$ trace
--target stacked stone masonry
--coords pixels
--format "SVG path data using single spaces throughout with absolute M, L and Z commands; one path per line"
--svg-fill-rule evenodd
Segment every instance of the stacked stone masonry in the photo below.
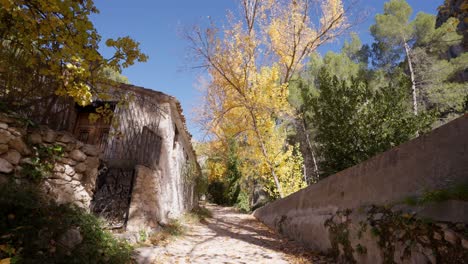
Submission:
M 15 118 L 9 115 L 4 114 L 0 114 L 0 183 L 4 183 L 13 178 L 17 183 L 27 180 L 22 172 L 28 164 L 32 164 L 37 155 L 40 148 L 51 148 L 58 147 L 61 154 L 54 158 L 54 161 L 49 171 L 43 175 L 43 179 L 40 182 L 42 188 L 49 197 L 60 204 L 73 204 L 84 209 L 89 210 L 91 201 L 93 197 L 100 160 L 101 153 L 95 146 L 85 144 L 75 139 L 72 135 L 67 132 L 57 132 L 43 126 L 36 128 L 26 128 Z

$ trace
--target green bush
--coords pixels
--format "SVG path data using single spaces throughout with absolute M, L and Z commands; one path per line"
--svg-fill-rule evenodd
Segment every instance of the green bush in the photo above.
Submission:
M 239 194 L 237 198 L 236 207 L 242 211 L 242 212 L 246 212 L 246 213 L 251 211 L 250 200 L 250 198 L 247 192 L 242 190 Z
M 40 194 L 36 186 L 30 185 L 9 183 L 0 186 L 0 259 L 11 257 L 11 263 L 131 263 L 132 247 L 125 242 L 116 240 L 110 233 L 102 229 L 102 222 L 94 216 L 79 209 L 46 201 Z M 83 239 L 81 243 L 71 250 L 58 243 L 60 236 L 71 228 L 78 229 Z

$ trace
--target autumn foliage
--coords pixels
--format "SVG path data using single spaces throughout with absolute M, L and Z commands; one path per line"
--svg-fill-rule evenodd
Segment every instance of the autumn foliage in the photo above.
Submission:
M 82 106 L 89 104 L 94 97 L 98 97 L 103 84 L 109 83 L 108 71 L 118 72 L 138 61 L 143 62 L 147 60 L 147 56 L 139 51 L 139 43 L 128 37 L 107 40 L 105 44 L 115 50 L 112 58 L 104 58 L 98 51 L 101 38 L 88 16 L 98 12 L 92 0 L 77 1 L 73 0 L 0 0 L 0 100 L 11 109 L 29 109 L 40 104 L 42 109 L 50 109 L 57 101 L 57 97 L 70 98 Z
M 260 180 L 273 195 L 283 197 L 305 186 L 302 174 L 302 159 L 297 151 L 286 142 L 287 128 L 285 120 L 292 117 L 294 113 L 288 102 L 288 81 L 303 67 L 304 61 L 318 46 L 334 38 L 346 29 L 347 25 L 342 2 L 338 0 L 321 1 L 318 7 L 315 1 L 304 0 L 284 1 L 276 1 L 242 0 L 239 15 L 228 14 L 229 24 L 221 29 L 213 23 L 206 29 L 196 28 L 188 37 L 191 42 L 194 53 L 206 67 L 211 79 L 205 90 L 206 101 L 199 115 L 200 119 L 206 126 L 206 130 L 210 137 L 210 143 L 216 150 L 227 149 L 229 140 L 236 139 L 239 143 L 239 157 L 242 157 L 242 172 L 244 177 Z M 212 172 L 220 174 L 226 161 L 218 160 L 209 166 L 217 169 Z M 317 15 L 313 10 L 319 10 Z

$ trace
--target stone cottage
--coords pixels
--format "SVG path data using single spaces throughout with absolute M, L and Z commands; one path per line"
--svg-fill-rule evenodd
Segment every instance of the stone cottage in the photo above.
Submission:
M 177 217 L 196 206 L 198 199 L 195 188 L 195 179 L 201 173 L 191 142 L 191 136 L 187 130 L 180 103 L 173 97 L 161 92 L 126 84 L 112 88 L 113 93 L 131 94 L 132 99 L 124 105 L 112 100 L 104 102 L 97 101 L 85 108 L 65 102 L 54 107 L 54 114 L 42 120 L 51 128 L 71 132 L 80 142 L 97 146 L 102 151 L 101 164 L 91 205 L 91 210 L 107 219 L 116 227 L 126 226 L 128 231 L 138 231 L 144 229 L 153 229 L 173 218 Z M 116 126 L 112 126 L 101 118 L 95 122 L 90 122 L 89 115 L 96 112 L 98 108 L 105 105 L 111 110 L 118 121 Z

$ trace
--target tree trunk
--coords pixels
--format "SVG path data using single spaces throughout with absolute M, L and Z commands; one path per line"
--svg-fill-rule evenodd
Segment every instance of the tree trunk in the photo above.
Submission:
M 309 135 L 307 131 L 305 119 L 302 116 L 301 119 L 301 126 L 303 130 L 308 149 L 309 149 L 311 157 L 312 157 L 314 169 L 314 176 L 316 180 L 319 178 L 319 174 L 318 167 L 314 152 L 311 144 Z
M 274 179 L 275 184 L 277 189 L 281 199 L 282 197 L 283 199 L 284 195 L 280 183 L 275 171 L 274 172 L 274 167 L 270 160 L 269 160 L 264 142 L 263 138 L 260 134 L 259 130 L 258 129 L 257 122 L 254 113 L 249 108 L 249 112 L 251 116 L 253 124 L 254 132 L 255 132 L 257 137 L 260 142 L 262 153 L 266 160 L 270 169 L 270 171 Z
M 412 85 L 412 89 L 413 105 L 413 111 L 414 115 L 417 115 L 418 113 L 417 98 L 416 88 L 415 77 L 412 65 L 412 62 L 410 54 L 410 48 L 406 41 L 404 42 L 404 46 L 408 63 Z
M 262 153 L 266 159 L 272 175 L 279 194 L 282 199 L 284 196 L 280 183 L 275 171 L 274 172 L 274 167 L 270 160 L 269 161 L 268 157 L 264 143 L 262 139 L 260 139 L 262 151 Z

